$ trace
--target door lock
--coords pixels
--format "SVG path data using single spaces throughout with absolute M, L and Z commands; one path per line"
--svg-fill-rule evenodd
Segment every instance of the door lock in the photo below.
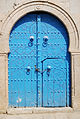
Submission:
M 44 71 L 40 71 L 40 69 L 38 67 L 37 69 L 35 64 L 35 72 L 36 71 L 42 74 L 43 73 L 47 70 L 45 69 Z
M 40 72 L 40 69 L 38 67 L 37 69 L 35 64 L 35 70 L 36 72 Z

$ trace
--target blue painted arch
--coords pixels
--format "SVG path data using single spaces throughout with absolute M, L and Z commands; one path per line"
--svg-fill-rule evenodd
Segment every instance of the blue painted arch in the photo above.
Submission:
M 68 33 L 65 27 L 61 21 L 56 17 L 44 12 L 34 12 L 26 15 L 16 22 L 10 34 L 9 41 L 10 52 L 8 58 L 8 67 L 9 87 L 9 104 L 10 106 L 19 107 L 36 107 L 34 106 L 43 107 L 62 107 L 71 106 L 71 73 L 70 75 L 71 70 L 70 65 L 71 65 L 70 60 L 70 53 L 68 52 L 69 42 L 69 38 Z M 47 67 L 51 67 L 51 70 L 47 70 L 50 69 Z M 33 39 L 31 42 L 31 38 Z

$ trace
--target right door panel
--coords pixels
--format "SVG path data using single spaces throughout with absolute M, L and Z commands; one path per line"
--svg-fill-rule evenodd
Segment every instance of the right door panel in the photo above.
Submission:
M 67 31 L 63 23 L 57 18 L 56 17 L 46 13 L 40 13 L 42 14 L 38 14 L 38 23 L 37 21 L 38 27 L 38 67 L 40 70 L 40 71 L 42 70 L 41 76 L 38 72 L 38 74 L 40 78 L 40 98 L 42 98 L 37 100 L 39 101 L 40 99 L 42 103 L 41 105 L 45 107 L 59 107 L 70 106 L 71 102 L 71 92 L 70 85 L 71 87 L 70 74 L 70 54 L 68 51 L 69 43 L 69 39 Z M 48 68 L 51 68 L 50 71 L 47 71 Z

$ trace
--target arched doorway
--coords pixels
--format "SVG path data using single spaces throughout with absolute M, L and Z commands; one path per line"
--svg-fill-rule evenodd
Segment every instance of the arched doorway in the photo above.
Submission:
M 57 18 L 56 17 L 44 12 L 37 12 L 35 13 L 30 13 L 20 19 L 14 26 L 11 32 L 9 40 L 10 53 L 9 54 L 8 59 L 9 89 L 9 104 L 10 106 L 19 107 L 31 107 L 35 106 L 48 107 L 59 107 L 70 106 L 70 98 L 71 93 L 70 88 L 70 55 L 68 51 L 69 43 L 69 39 L 67 31 L 65 27 L 61 21 Z

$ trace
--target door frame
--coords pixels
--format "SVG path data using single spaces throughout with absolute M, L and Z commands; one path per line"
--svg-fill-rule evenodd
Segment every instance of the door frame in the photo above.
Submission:
M 61 20 L 67 29 L 69 36 L 69 47 L 68 51 L 70 52 L 71 56 L 71 85 L 72 89 L 71 87 L 72 96 L 71 94 L 72 106 L 70 107 L 77 108 L 78 108 L 78 103 L 76 106 L 75 87 L 75 80 L 79 80 L 74 78 L 76 77 L 75 74 L 75 69 L 74 71 L 75 67 L 74 62 L 75 55 L 80 54 L 79 45 L 79 36 L 77 28 L 75 23 L 69 14 L 63 9 L 59 6 L 55 4 L 54 4 L 50 1 L 51 2 L 47 2 L 47 0 L 43 1 L 38 1 L 40 2 L 36 1 L 32 2 L 27 1 L 23 4 L 22 2 L 19 6 L 16 7 L 15 5 L 15 9 L 11 11 L 12 12 L 8 14 L 3 21 L 3 23 L 1 29 L 1 38 L 2 40 L 0 42 L 0 55 L 2 58 L 0 60 L 5 62 L 5 66 L 1 65 L 4 67 L 4 71 L 5 75 L 4 74 L 2 82 L 5 82 L 5 86 L 3 87 L 5 87 L 4 94 L 5 95 L 4 100 L 0 103 L 2 103 L 4 112 L 5 112 L 8 107 L 8 54 L 10 50 L 9 47 L 9 35 L 11 30 L 14 25 L 20 18 L 28 13 L 38 11 L 44 11 L 56 16 L 57 17 Z M 5 99 L 5 103 L 4 105 L 4 101 Z

